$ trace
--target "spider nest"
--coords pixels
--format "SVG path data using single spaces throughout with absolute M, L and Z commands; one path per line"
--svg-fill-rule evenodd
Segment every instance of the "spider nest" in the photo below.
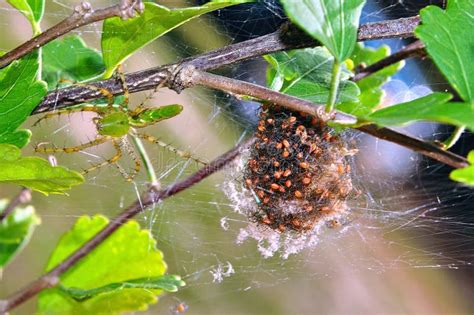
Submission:
M 252 220 L 259 224 L 280 232 L 290 230 L 300 232 L 310 231 L 317 225 L 322 222 L 331 227 L 336 227 L 340 225 L 339 219 L 348 211 L 346 200 L 353 191 L 350 173 L 351 169 L 346 157 L 355 152 L 347 150 L 343 142 L 333 129 L 317 118 L 301 113 L 290 112 L 274 106 L 265 105 L 261 113 L 256 133 L 257 140 L 250 149 L 250 155 L 243 172 L 245 185 L 251 192 L 257 202 L 256 212 L 250 214 Z

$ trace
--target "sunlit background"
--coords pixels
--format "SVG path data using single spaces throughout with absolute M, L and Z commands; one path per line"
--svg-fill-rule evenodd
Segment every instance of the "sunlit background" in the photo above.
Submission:
M 239 231 L 247 225 L 246 218 L 234 212 L 232 205 L 223 192 L 223 188 L 232 177 L 229 168 L 136 217 L 142 226 L 151 230 L 164 254 L 171 273 L 181 275 L 188 285 L 177 293 L 163 295 L 157 304 L 150 307 L 148 314 L 171 314 L 178 303 L 186 303 L 189 314 L 401 314 L 465 314 L 474 312 L 474 211 L 473 190 L 448 181 L 450 169 L 396 145 L 351 131 L 346 136 L 360 149 L 353 161 L 355 185 L 363 194 L 352 202 L 352 220 L 340 229 L 326 231 L 317 245 L 284 259 L 278 255 L 265 259 L 259 253 L 255 242 L 249 241 L 237 246 L 236 239 Z M 5 269 L 0 284 L 0 295 L 4 297 L 41 275 L 48 259 L 59 238 L 80 216 L 101 213 L 111 218 L 136 199 L 146 186 L 146 176 L 142 173 L 132 184 L 125 182 L 115 167 L 108 167 L 89 175 L 85 184 L 71 190 L 68 196 L 51 196 L 33 195 L 33 203 L 42 220 L 27 248 Z M 183 104 L 184 112 L 177 117 L 148 128 L 146 132 L 204 159 L 209 160 L 228 150 L 244 138 L 251 136 L 259 108 L 258 104 L 237 100 L 222 93 L 195 87 L 178 94 L 162 89 L 148 101 L 147 105 Z M 275 1 L 260 1 L 224 10 L 194 20 L 147 46 L 124 63 L 124 71 L 131 72 L 157 66 L 270 32 L 285 20 Z M 389 105 L 447 89 L 444 79 L 429 61 L 409 60 L 403 71 L 385 86 L 386 94 L 384 104 Z M 51 119 L 40 127 L 33 128 L 32 144 L 48 141 L 58 146 L 79 144 L 94 136 L 95 129 L 89 114 L 78 114 L 60 119 Z M 0 5 L 0 50 L 8 51 L 31 37 L 30 25 L 23 16 L 1 0 Z M 362 15 L 363 22 L 375 21 L 415 15 L 419 8 L 438 1 L 369 1 Z M 146 145 L 164 186 L 192 173 L 198 167 L 160 148 Z M 218 70 L 222 74 L 264 85 L 265 65 L 263 59 L 259 58 Z M 112 147 L 105 146 L 73 155 L 58 154 L 56 158 L 60 164 L 79 170 L 112 155 Z M 76 1 L 47 1 L 46 12 L 42 25 L 44 29 L 69 16 Z M 430 141 L 446 139 L 451 129 L 426 122 L 405 128 L 406 132 Z M 100 49 L 101 23 L 96 23 L 71 32 L 83 36 L 88 45 Z M 466 133 L 453 150 L 463 155 L 474 148 L 473 134 Z M 395 51 L 410 41 L 398 40 L 367 42 L 375 48 L 385 42 Z M 12 314 L 33 314 L 36 308 L 36 301 L 32 300 L 17 309 Z M 0 198 L 13 197 L 18 187 L 0 186 Z M 170 7 L 183 6 L 192 2 L 171 0 L 159 2 Z M 140 103 L 149 93 L 132 95 L 131 105 Z M 92 1 L 94 9 L 110 5 L 113 1 Z M 32 117 L 27 125 L 40 118 Z M 24 151 L 33 154 L 31 146 Z

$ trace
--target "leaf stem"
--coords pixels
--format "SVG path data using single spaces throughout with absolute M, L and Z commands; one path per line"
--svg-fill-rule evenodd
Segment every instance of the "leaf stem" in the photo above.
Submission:
M 33 36 L 37 36 L 37 35 L 41 34 L 41 29 L 40 24 L 34 21 L 33 20 L 31 24 L 32 26 L 33 32 Z
M 141 140 L 137 137 L 136 136 L 132 136 L 132 140 L 136 148 L 139 153 L 141 159 L 147 172 L 148 177 L 151 187 L 156 187 L 157 189 L 160 185 L 156 175 L 156 173 L 149 157 L 145 149 Z
M 340 62 L 335 59 L 334 60 L 332 71 L 332 76 L 330 86 L 329 96 L 328 100 L 326 104 L 326 112 L 330 112 L 335 109 L 334 108 L 336 103 L 339 86 L 340 82 L 341 72 L 341 66 Z
M 459 126 L 455 128 L 455 129 L 451 134 L 449 138 L 442 142 L 443 149 L 447 150 L 454 146 L 460 138 L 465 129 L 465 126 Z

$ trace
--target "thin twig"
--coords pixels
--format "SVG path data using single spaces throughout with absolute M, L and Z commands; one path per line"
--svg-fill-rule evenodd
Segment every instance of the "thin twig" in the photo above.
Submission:
M 24 43 L 1 57 L 0 58 L 0 68 L 6 67 L 8 65 L 13 61 L 18 59 L 26 55 L 35 49 L 43 46 L 49 42 L 79 27 L 95 22 L 103 20 L 110 17 L 117 16 L 120 14 L 120 6 L 116 5 L 94 11 L 90 7 L 86 1 L 80 5 L 76 6 L 73 13 L 65 19 L 44 32 Z
M 417 40 L 395 53 L 373 64 L 359 70 L 356 74 L 352 79 L 354 81 L 358 81 L 376 72 L 396 63 L 409 58 L 414 57 L 422 57 L 426 56 L 425 47 L 421 41 Z
M 240 154 L 241 150 L 250 144 L 251 140 L 240 144 L 217 158 L 192 175 L 161 190 L 157 191 L 153 187 L 146 191 L 143 196 L 132 204 L 119 215 L 110 221 L 108 225 L 105 227 L 86 243 L 67 258 L 47 273 L 20 290 L 5 300 L 0 301 L 0 315 L 16 307 L 38 294 L 42 290 L 56 286 L 59 282 L 59 277 L 77 263 L 81 259 L 97 247 L 107 238 L 123 224 L 139 213 L 143 211 L 147 208 L 192 186 L 200 182 L 212 174 L 220 170 L 232 161 Z
M 18 205 L 27 203 L 31 201 L 31 190 L 27 188 L 23 188 L 10 202 L 7 206 L 0 214 L 0 224 Z

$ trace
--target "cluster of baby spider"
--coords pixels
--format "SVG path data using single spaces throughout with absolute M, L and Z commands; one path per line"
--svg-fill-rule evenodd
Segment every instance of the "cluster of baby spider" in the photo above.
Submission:
M 256 132 L 257 139 L 250 151 L 250 156 L 244 171 L 244 179 L 246 187 L 252 192 L 257 203 L 257 210 L 253 215 L 252 219 L 259 223 L 278 231 L 283 232 L 288 229 L 295 231 L 309 231 L 319 222 L 323 221 L 332 226 L 340 225 L 338 218 L 347 211 L 346 199 L 352 193 L 351 169 L 346 157 L 354 152 L 347 150 L 339 136 L 324 122 L 304 113 L 289 112 L 276 106 L 264 105 Z

